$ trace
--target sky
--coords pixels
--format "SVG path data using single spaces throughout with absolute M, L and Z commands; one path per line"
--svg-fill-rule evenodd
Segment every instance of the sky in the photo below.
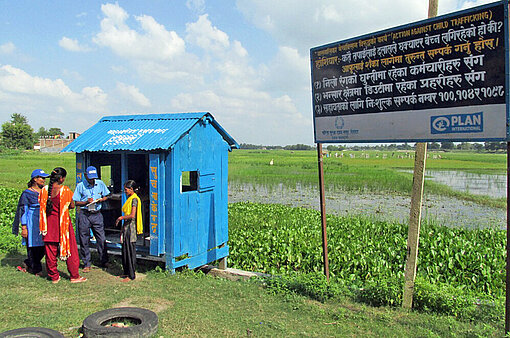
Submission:
M 92 1 L 0 0 L 0 123 L 8 122 L 13 113 L 24 114 L 34 129 L 56 127 L 65 132 L 83 132 L 104 116 L 115 115 L 184 112 L 210 112 L 220 124 L 237 142 L 268 145 L 313 144 L 313 124 L 309 52 L 311 48 L 420 20 L 427 18 L 428 0 L 198 0 Z M 439 0 L 439 15 L 491 2 L 487 1 Z

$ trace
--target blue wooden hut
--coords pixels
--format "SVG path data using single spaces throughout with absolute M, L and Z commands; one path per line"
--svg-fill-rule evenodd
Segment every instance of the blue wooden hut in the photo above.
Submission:
M 121 213 L 120 209 L 125 199 L 123 183 L 132 178 L 142 187 L 139 195 L 143 204 L 144 232 L 137 242 L 137 255 L 150 259 L 166 261 L 166 268 L 172 271 L 181 266 L 194 268 L 219 259 L 224 267 L 229 251 L 228 237 L 228 152 L 239 147 L 235 140 L 223 129 L 209 112 L 197 113 L 133 115 L 104 117 L 69 145 L 62 152 L 76 152 L 76 183 L 82 181 L 85 168 L 92 165 L 98 169 L 100 178 L 108 185 L 113 194 L 102 208 L 109 249 L 120 249 L 118 229 L 114 226 L 115 220 Z

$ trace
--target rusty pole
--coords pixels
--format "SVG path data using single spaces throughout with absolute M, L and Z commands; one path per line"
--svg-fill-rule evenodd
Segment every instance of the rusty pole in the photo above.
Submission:
M 324 272 L 326 276 L 328 283 L 329 281 L 329 267 L 328 250 L 326 218 L 325 199 L 324 176 L 323 164 L 322 147 L 322 143 L 317 143 L 318 159 L 319 176 L 320 196 L 320 204 L 322 231 L 323 254 L 324 266 Z

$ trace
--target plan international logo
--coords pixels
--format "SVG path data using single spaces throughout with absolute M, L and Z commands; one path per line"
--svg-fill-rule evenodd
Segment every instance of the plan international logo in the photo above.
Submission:
M 483 112 L 477 112 L 479 113 L 459 114 L 451 115 L 435 116 L 431 116 L 431 134 L 463 133 L 474 133 L 483 132 Z

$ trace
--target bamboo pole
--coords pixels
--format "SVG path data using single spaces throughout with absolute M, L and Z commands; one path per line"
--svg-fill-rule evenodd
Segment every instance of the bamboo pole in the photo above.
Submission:
M 406 262 L 402 307 L 408 309 L 412 308 L 414 290 L 418 257 L 418 251 L 420 231 L 421 215 L 421 208 L 422 204 L 425 166 L 427 150 L 427 143 L 416 143 L 415 164 L 414 169 L 412 194 L 408 235 Z M 429 0 L 428 17 L 431 18 L 437 16 L 438 4 L 438 0 Z
M 407 249 L 405 273 L 405 279 L 402 306 L 407 309 L 411 309 L 413 300 L 414 288 L 417 266 L 419 240 L 421 216 L 421 210 L 423 194 L 424 178 L 427 144 L 425 143 L 417 143 L 416 146 L 415 161 L 411 202 L 410 217 L 408 233 Z

